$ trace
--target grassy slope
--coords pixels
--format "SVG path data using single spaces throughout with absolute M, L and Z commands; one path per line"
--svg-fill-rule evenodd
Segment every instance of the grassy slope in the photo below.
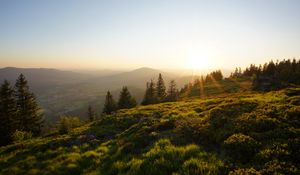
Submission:
M 234 94 L 223 97 L 200 99 L 192 99 L 178 102 L 144 106 L 132 109 L 119 111 L 116 115 L 106 117 L 102 119 L 75 129 L 68 135 L 45 137 L 19 143 L 0 148 L 0 174 L 150 174 L 229 174 L 246 174 L 251 172 L 255 174 L 272 174 L 276 172 L 284 174 L 299 174 L 300 142 L 300 88 L 262 94 L 246 92 Z M 78 142 L 79 136 L 87 134 L 97 136 L 95 140 Z

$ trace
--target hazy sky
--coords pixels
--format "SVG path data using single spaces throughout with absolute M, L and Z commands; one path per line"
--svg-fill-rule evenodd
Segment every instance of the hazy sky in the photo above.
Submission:
M 105 0 L 0 0 L 0 67 L 12 66 L 19 67 L 87 68 L 137 68 L 143 66 L 158 68 L 184 68 L 188 67 L 213 68 L 231 68 L 237 66 L 243 66 L 253 63 L 263 63 L 271 59 L 300 58 L 300 0 L 223 0 L 217 1 L 209 0 L 205 1 L 197 0 L 193 1 L 189 0 Z

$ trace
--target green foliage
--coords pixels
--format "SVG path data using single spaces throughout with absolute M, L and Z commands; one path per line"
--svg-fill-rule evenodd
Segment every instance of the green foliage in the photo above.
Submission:
M 215 81 L 219 81 L 223 79 L 223 76 L 221 70 L 217 70 L 215 71 L 210 72 L 212 73 L 207 74 L 205 80 L 206 82 Z
M 176 84 L 174 80 L 171 80 L 169 86 L 167 93 L 166 91 L 166 87 L 163 79 L 161 74 L 159 74 L 158 80 L 156 84 L 151 80 L 150 82 L 147 82 L 147 87 L 145 93 L 144 98 L 141 104 L 143 105 L 147 105 L 165 102 L 170 102 L 177 101 L 179 97 L 179 92 L 176 87 Z
M 169 86 L 167 93 L 167 94 L 164 101 L 169 102 L 177 101 L 178 97 L 179 97 L 179 93 L 177 88 L 176 85 L 175 81 L 173 80 L 171 80 Z
M 65 134 L 69 132 L 72 128 L 75 128 L 81 125 L 80 119 L 77 117 L 65 116 L 61 116 L 59 121 L 57 123 L 57 128 L 59 133 L 61 134 Z
M 32 133 L 30 132 L 16 130 L 12 135 L 11 137 L 12 137 L 13 142 L 19 142 L 33 138 L 32 137 Z
M 91 122 L 95 120 L 96 118 L 96 114 L 92 107 L 89 105 L 88 110 L 88 114 L 87 112 L 88 116 L 88 120 Z
M 299 174 L 300 140 L 299 118 L 298 111 L 300 107 L 290 100 L 297 100 L 299 88 L 295 88 L 291 94 L 285 90 L 266 93 L 246 92 L 211 98 L 195 99 L 188 99 L 181 101 L 143 106 L 121 110 L 111 115 L 105 115 L 99 119 L 69 130 L 68 134 L 60 135 L 51 135 L 22 141 L 0 148 L 0 174 L 105 174 L 109 175 L 166 174 L 180 175 L 209 174 Z
M 236 161 L 245 163 L 249 161 L 253 157 L 256 152 L 258 148 L 258 144 L 252 137 L 239 133 L 238 134 L 234 134 L 226 139 L 224 142 L 224 146 L 227 153 Z
M 11 136 L 15 129 L 17 129 L 17 122 L 18 122 L 17 118 L 16 101 L 14 98 L 14 91 L 9 82 L 5 80 L 0 89 L 0 138 L 0 146 L 5 145 L 11 142 L 12 141 Z
M 261 173 L 253 168 L 241 168 L 230 172 L 229 175 L 261 175 Z
M 17 113 L 18 114 L 19 128 L 24 131 L 31 132 L 35 135 L 37 135 L 41 132 L 42 122 L 42 116 L 41 111 L 36 101 L 34 94 L 30 92 L 28 84 L 23 74 L 21 74 L 18 78 L 15 85 L 16 93 Z
M 164 81 L 160 72 L 156 85 L 156 89 L 158 101 L 161 102 L 165 100 L 167 94 L 166 93 L 166 89 Z
M 224 95 L 228 95 L 228 93 L 234 93 L 246 91 L 250 89 L 251 87 L 251 82 L 250 78 L 238 79 L 234 79 L 228 78 L 217 80 L 212 81 L 214 80 L 205 81 L 205 79 L 202 76 L 198 77 L 194 77 L 196 78 L 194 82 L 192 83 L 187 84 L 180 90 L 179 95 L 181 98 L 194 97 L 199 97 L 203 98 L 211 96 Z
M 105 101 L 104 107 L 102 112 L 106 114 L 111 114 L 117 110 L 117 105 L 110 92 L 108 91 L 106 96 Z
M 145 93 L 143 100 L 141 104 L 144 105 L 154 104 L 158 102 L 157 93 L 155 88 L 155 84 L 152 80 L 149 82 L 147 82 L 147 85 Z
M 223 162 L 219 160 L 216 156 L 205 152 L 202 149 L 195 145 L 190 145 L 182 146 L 178 147 L 173 145 L 169 140 L 165 139 L 161 139 L 155 143 L 153 147 L 139 158 L 135 158 L 131 159 L 128 163 L 121 161 L 115 162 L 113 165 L 113 172 L 117 172 L 120 174 L 139 174 L 150 175 L 154 174 L 159 175 L 171 174 L 176 173 L 193 175 L 191 174 L 219 174 L 223 166 Z
M 126 109 L 135 107 L 137 104 L 136 100 L 133 98 L 128 90 L 127 86 L 123 87 L 121 93 L 120 91 L 120 95 L 118 103 L 118 109 Z
M 40 134 L 42 125 L 42 114 L 34 96 L 34 94 L 29 91 L 29 87 L 25 78 L 24 75 L 21 74 L 16 81 L 15 88 L 12 88 L 9 82 L 5 80 L 0 89 L 0 126 L 1 124 L 0 133 L 0 145 L 5 145 L 9 143 L 13 140 L 11 137 L 16 130 L 20 130 L 34 134 L 36 136 Z
M 252 64 L 248 67 L 242 72 L 240 68 L 239 71 L 236 68 L 235 72 L 231 74 L 231 78 L 249 77 L 253 77 L 252 82 L 252 89 L 256 90 L 265 91 L 276 90 L 292 85 L 300 85 L 300 60 L 293 59 L 293 60 L 287 59 L 289 60 L 277 61 L 275 64 L 272 60 L 268 63 L 265 63 L 262 67 L 261 65 L 257 66 Z

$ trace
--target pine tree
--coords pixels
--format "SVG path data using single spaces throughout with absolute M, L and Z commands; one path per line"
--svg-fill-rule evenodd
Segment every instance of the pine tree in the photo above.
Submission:
M 96 114 L 91 105 L 89 105 L 88 108 L 88 118 L 90 122 L 94 121 L 96 118 Z
M 149 82 L 147 82 L 147 86 L 143 101 L 142 102 L 141 104 L 143 105 L 154 104 L 158 102 L 156 101 L 158 101 L 156 96 L 155 85 L 153 81 L 152 80 Z
M 164 81 L 160 72 L 158 79 L 156 89 L 158 101 L 160 102 L 164 100 L 166 96 L 166 89 Z
M 176 84 L 174 80 L 170 80 L 172 81 L 170 82 L 168 92 L 166 97 L 166 101 L 170 102 L 172 101 L 176 101 L 178 97 L 178 91 L 176 87 Z
M 189 90 L 189 94 L 187 95 L 192 96 L 199 96 L 200 94 L 200 89 L 202 85 L 203 81 L 202 83 L 201 80 L 198 78 L 197 77 L 194 81 L 194 82 Z
M 16 93 L 16 98 L 17 108 L 18 114 L 17 112 L 19 124 L 19 128 L 24 131 L 33 133 L 33 135 L 37 135 L 41 132 L 42 122 L 42 114 L 38 105 L 35 98 L 34 94 L 30 92 L 29 87 L 26 80 L 24 75 L 22 74 L 21 73 L 17 80 L 15 85 Z
M 103 113 L 107 114 L 111 114 L 117 110 L 117 105 L 110 92 L 111 91 L 108 91 L 106 97 L 104 106 L 103 111 Z
M 0 145 L 5 145 L 11 142 L 11 136 L 13 133 L 17 128 L 16 124 L 17 120 L 16 115 L 16 102 L 14 98 L 14 91 L 9 82 L 5 80 L 1 87 L 0 92 Z
M 126 109 L 135 107 L 137 104 L 135 99 L 133 98 L 128 90 L 127 86 L 123 87 L 121 93 L 120 91 L 120 95 L 118 103 L 118 109 Z

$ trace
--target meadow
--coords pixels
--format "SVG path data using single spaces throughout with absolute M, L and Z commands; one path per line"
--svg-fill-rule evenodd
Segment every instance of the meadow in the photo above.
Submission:
M 227 174 L 233 175 L 244 174 L 299 174 L 300 142 L 300 88 L 288 88 L 282 90 L 263 93 L 247 91 L 212 97 L 194 98 L 188 98 L 181 101 L 164 103 L 137 107 L 130 109 L 123 109 L 112 115 L 104 115 L 95 121 L 87 123 L 73 129 L 67 134 L 60 135 L 57 131 L 45 136 L 22 141 L 0 148 L 0 174 L 98 174 L 117 175 L 152 174 L 160 175 Z

